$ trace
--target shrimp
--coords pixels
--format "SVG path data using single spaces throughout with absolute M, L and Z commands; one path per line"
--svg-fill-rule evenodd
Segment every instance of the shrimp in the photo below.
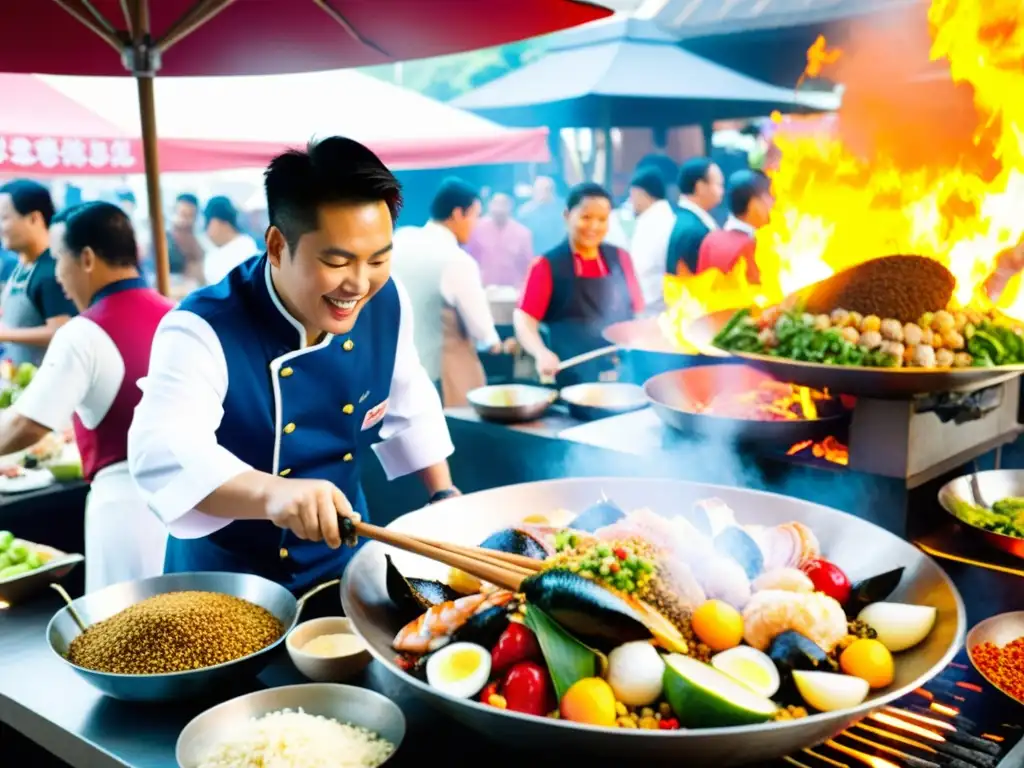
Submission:
M 503 590 L 499 590 L 486 594 L 473 594 L 434 606 L 405 626 L 398 632 L 393 642 L 393 646 L 396 650 L 408 653 L 423 654 L 438 650 L 450 641 L 455 632 L 465 625 L 468 620 L 478 613 L 507 604 L 514 597 L 513 593 Z

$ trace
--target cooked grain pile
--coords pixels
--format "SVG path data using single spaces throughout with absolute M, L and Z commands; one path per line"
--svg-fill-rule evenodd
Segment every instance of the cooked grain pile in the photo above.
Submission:
M 955 285 L 955 279 L 948 269 L 934 259 L 918 256 L 898 255 L 874 259 L 840 272 L 810 288 L 805 311 L 815 314 L 828 314 L 839 308 L 865 315 L 875 315 L 881 318 L 895 318 L 904 323 L 917 322 L 923 313 L 945 309 L 949 304 Z
M 69 645 L 68 660 L 81 667 L 103 672 L 123 674 L 158 674 L 199 669 L 238 659 L 262 649 L 279 639 L 285 630 L 280 621 L 265 609 L 241 598 L 212 592 L 186 591 L 161 594 L 146 599 L 90 627 Z

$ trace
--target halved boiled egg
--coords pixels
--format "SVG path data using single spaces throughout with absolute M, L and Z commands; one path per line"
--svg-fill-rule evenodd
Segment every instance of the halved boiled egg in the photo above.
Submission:
M 766 654 L 750 646 L 738 646 L 714 655 L 711 660 L 712 666 L 766 698 L 773 696 L 780 688 L 780 677 L 776 666 Z
M 427 661 L 426 670 L 427 681 L 433 687 L 451 696 L 466 699 L 473 697 L 482 690 L 488 681 L 491 669 L 491 653 L 482 647 L 471 643 L 455 643 L 444 647 L 432 655 Z

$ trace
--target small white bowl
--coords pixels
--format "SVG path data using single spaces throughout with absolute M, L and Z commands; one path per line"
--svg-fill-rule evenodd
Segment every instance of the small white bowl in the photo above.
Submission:
M 310 654 L 301 650 L 307 643 L 317 637 L 330 634 L 354 634 L 348 618 L 340 617 L 324 617 L 303 622 L 290 631 L 286 640 L 287 651 L 296 668 L 307 678 L 316 682 L 343 682 L 363 671 L 369 664 L 372 658 L 365 646 L 360 650 L 341 656 L 327 657 Z

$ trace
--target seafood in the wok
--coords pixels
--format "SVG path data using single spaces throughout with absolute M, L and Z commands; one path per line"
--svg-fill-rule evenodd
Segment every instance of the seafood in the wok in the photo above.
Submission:
M 837 563 L 829 561 L 812 529 L 797 521 L 774 526 L 741 525 L 725 502 L 712 498 L 664 516 L 646 508 L 626 512 L 606 498 L 573 518 L 560 511 L 549 519 L 538 517 L 487 537 L 487 545 L 529 555 L 541 562 L 537 573 L 524 579 L 516 594 L 452 575 L 446 588 L 462 594 L 441 602 L 438 584 L 404 576 L 388 561 L 392 599 L 399 608 L 428 603 L 393 639 L 400 667 L 448 695 L 520 713 L 606 727 L 666 730 L 755 724 L 859 705 L 870 692 L 892 684 L 899 652 L 923 641 L 935 624 L 935 608 L 884 603 L 897 588 L 903 568 L 852 583 Z

